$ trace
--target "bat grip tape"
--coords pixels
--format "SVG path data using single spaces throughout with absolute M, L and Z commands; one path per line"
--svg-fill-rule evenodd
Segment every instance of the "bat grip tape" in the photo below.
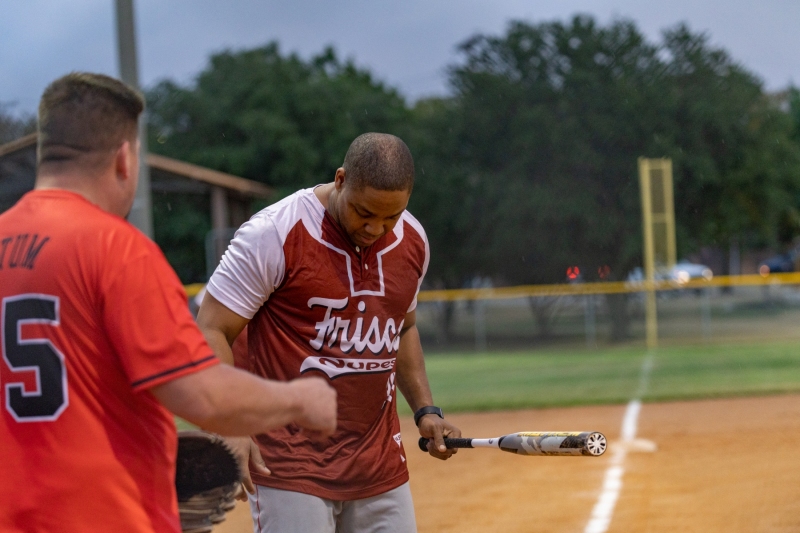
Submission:
M 446 447 L 450 449 L 459 448 L 473 448 L 471 443 L 472 439 L 468 438 L 445 438 L 444 441 Z M 420 437 L 419 442 L 419 446 L 422 451 L 426 452 L 428 451 L 427 447 L 428 441 L 433 440 L 424 437 Z

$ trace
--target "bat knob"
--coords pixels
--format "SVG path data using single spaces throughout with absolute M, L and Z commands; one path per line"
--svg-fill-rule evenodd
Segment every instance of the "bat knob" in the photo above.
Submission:
M 420 438 L 418 442 L 419 448 L 424 452 L 428 452 L 428 450 L 427 445 L 430 439 L 428 439 L 424 437 L 420 437 Z

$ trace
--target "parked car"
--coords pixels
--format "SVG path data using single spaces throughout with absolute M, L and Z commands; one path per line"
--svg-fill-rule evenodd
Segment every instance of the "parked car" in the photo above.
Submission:
M 666 271 L 657 271 L 655 274 L 655 280 L 670 280 L 682 285 L 693 279 L 700 279 L 711 280 L 713 277 L 713 271 L 706 265 L 693 263 L 686 261 L 682 261 L 677 263 L 670 269 Z M 642 267 L 637 267 L 628 274 L 627 282 L 639 282 L 644 281 L 644 275 Z
M 781 254 L 774 256 L 762 262 L 759 266 L 759 273 L 765 276 L 772 273 L 778 273 L 795 272 L 795 253 L 789 252 L 790 253 Z
M 686 261 L 679 262 L 670 270 L 668 279 L 670 279 L 680 284 L 684 284 L 693 279 L 703 279 L 710 281 L 713 277 L 713 273 L 711 269 L 705 265 L 693 263 Z

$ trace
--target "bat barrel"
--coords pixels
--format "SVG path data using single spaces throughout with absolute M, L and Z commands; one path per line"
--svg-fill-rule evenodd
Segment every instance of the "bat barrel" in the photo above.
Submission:
M 448 449 L 463 448 L 472 448 L 472 439 L 466 438 L 444 438 L 445 445 Z M 422 437 L 421 436 L 418 443 L 421 450 L 425 452 L 428 452 L 427 446 L 428 442 L 433 440 Z
M 504 436 L 500 439 L 499 446 L 501 450 L 521 455 L 572 456 L 600 456 L 605 452 L 607 445 L 606 437 L 598 432 L 524 432 Z
M 606 451 L 607 445 L 606 437 L 602 433 L 596 432 L 522 432 L 489 439 L 445 438 L 444 441 L 447 448 L 475 448 L 479 447 L 498 448 L 503 451 L 520 455 L 539 456 L 600 456 Z M 430 439 L 423 438 L 419 439 L 419 446 L 422 451 L 427 451 L 427 445 Z

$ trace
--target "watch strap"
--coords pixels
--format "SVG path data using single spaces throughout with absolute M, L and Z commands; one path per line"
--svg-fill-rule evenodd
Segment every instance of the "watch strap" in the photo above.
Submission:
M 419 426 L 419 420 L 424 416 L 430 414 L 435 414 L 441 418 L 444 418 L 442 410 L 438 407 L 434 406 L 424 406 L 416 411 L 414 414 L 414 419 L 415 425 Z

